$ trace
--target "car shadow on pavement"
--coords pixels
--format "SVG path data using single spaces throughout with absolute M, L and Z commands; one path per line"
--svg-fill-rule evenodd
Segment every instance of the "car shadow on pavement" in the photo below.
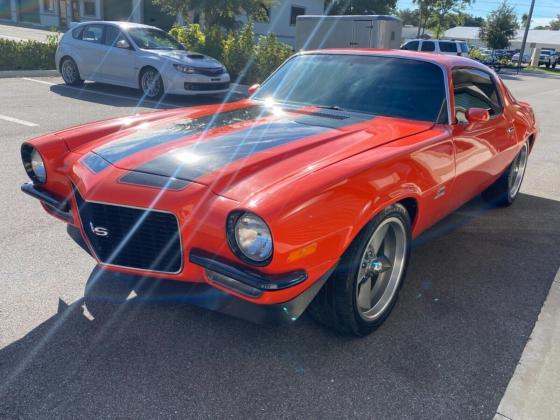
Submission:
M 135 106 L 158 109 L 164 109 L 221 103 L 224 101 L 232 102 L 240 99 L 245 96 L 238 91 L 234 91 L 230 94 L 225 96 L 193 96 L 165 95 L 159 100 L 155 101 L 144 98 L 140 90 L 135 89 L 99 83 L 88 82 L 80 87 L 68 86 L 64 84 L 57 84 L 50 87 L 51 92 L 66 97 L 105 105 L 109 105 L 119 107 L 131 107 Z
M 313 322 L 307 315 L 288 327 L 269 327 L 252 324 L 169 299 L 133 299 L 122 306 L 117 315 L 104 322 L 89 318 L 80 301 L 67 305 L 60 300 L 57 314 L 17 341 L 0 350 L 0 412 L 4 418 L 186 418 L 293 417 L 314 418 L 360 417 L 365 418 L 492 418 L 517 363 L 560 264 L 560 202 L 521 194 L 513 207 L 493 210 L 476 198 L 416 240 L 408 274 L 398 303 L 386 323 L 375 333 L 363 339 L 341 336 Z

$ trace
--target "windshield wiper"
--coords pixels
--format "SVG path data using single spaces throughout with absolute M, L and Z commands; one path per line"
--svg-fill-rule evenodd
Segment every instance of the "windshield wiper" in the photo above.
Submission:
M 345 109 L 340 107 L 336 105 L 318 105 L 316 106 L 317 108 L 326 109 L 340 111 L 345 111 Z

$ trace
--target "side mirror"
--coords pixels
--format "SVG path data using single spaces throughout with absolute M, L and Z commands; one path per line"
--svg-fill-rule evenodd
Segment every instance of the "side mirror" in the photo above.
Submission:
M 479 122 L 485 122 L 489 120 L 490 116 L 489 112 L 485 109 L 481 108 L 469 108 L 466 113 L 466 118 L 470 123 Z
M 130 48 L 130 45 L 128 41 L 124 39 L 119 39 L 121 40 L 117 41 L 116 46 L 117 48 L 128 49 Z
M 260 84 L 254 84 L 248 88 L 248 93 L 250 96 L 254 94 L 260 87 Z

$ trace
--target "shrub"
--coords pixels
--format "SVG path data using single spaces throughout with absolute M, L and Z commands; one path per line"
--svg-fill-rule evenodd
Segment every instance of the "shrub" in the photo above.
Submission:
M 204 48 L 205 42 L 205 35 L 202 31 L 199 24 L 191 24 L 187 26 L 173 26 L 169 33 L 182 44 L 190 51 L 197 52 L 202 52 Z
M 262 82 L 277 68 L 294 53 L 290 46 L 279 41 L 274 34 L 269 34 L 265 36 L 261 36 L 257 45 L 255 55 L 255 60 L 254 64 L 255 68 L 253 72 L 254 79 L 249 82 Z
M 52 40 L 47 43 L 32 41 L 17 41 L 4 39 L 0 39 L 0 71 L 9 70 L 35 70 L 56 69 L 54 58 L 57 46 L 56 42 Z
M 241 31 L 237 32 L 230 32 L 223 42 L 223 63 L 231 74 L 243 81 L 250 83 L 255 79 L 253 74 L 254 66 L 253 64 L 256 46 L 255 47 L 253 27 L 252 22 L 243 27 Z
M 215 25 L 207 29 L 205 33 L 205 43 L 204 48 L 200 51 L 203 53 L 218 60 L 222 61 L 223 57 L 223 49 L 224 35 L 221 28 Z

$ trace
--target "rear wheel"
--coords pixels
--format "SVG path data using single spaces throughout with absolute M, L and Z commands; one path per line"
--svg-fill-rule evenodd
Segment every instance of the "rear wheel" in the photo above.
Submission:
M 337 268 L 310 306 L 310 314 L 318 321 L 341 332 L 364 336 L 376 330 L 386 319 L 395 305 L 408 263 L 410 239 L 410 220 L 406 209 L 399 203 L 385 209 L 370 222 L 355 239 L 343 256 Z
M 500 178 L 486 190 L 482 193 L 482 197 L 487 201 L 499 206 L 507 206 L 512 205 L 518 195 L 523 180 L 528 158 L 529 150 L 529 144 L 527 140 L 513 161 L 508 168 Z
M 72 86 L 78 86 L 83 84 L 83 79 L 81 79 L 78 68 L 74 60 L 69 57 L 67 57 L 62 60 L 60 67 L 61 74 L 65 84 Z
M 163 95 L 164 91 L 164 87 L 162 78 L 158 71 L 155 68 L 149 67 L 142 71 L 140 78 L 140 86 L 144 96 L 150 99 L 159 99 Z

